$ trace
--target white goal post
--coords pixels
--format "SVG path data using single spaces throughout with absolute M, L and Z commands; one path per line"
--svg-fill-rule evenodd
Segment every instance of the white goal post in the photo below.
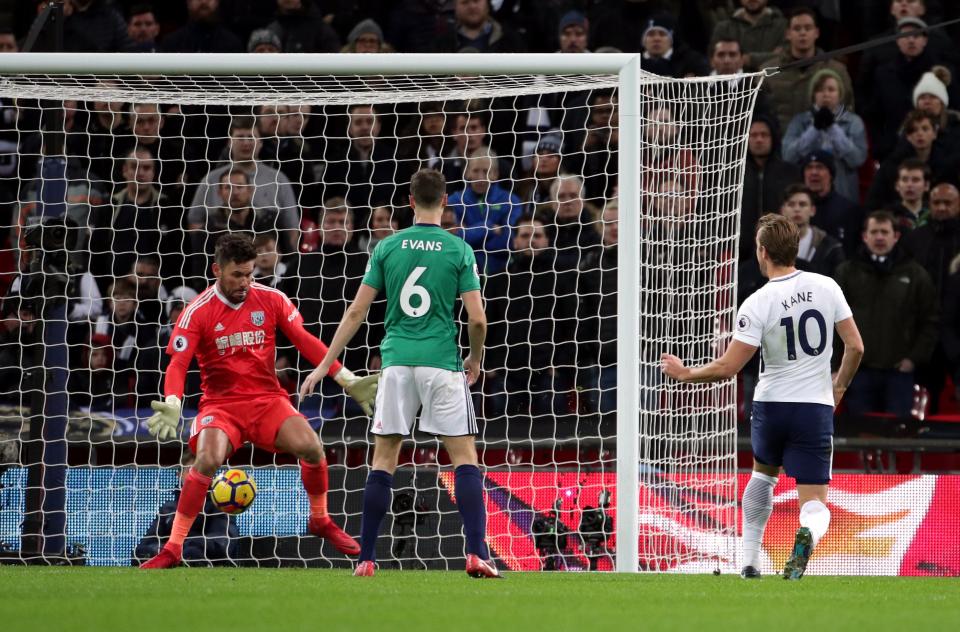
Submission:
M 672 570 L 695 572 L 736 569 L 736 397 L 734 381 L 713 385 L 676 385 L 657 379 L 656 357 L 668 350 L 689 361 L 702 362 L 720 354 L 730 338 L 735 309 L 739 212 L 750 119 L 763 74 L 675 79 L 645 74 L 638 54 L 381 54 L 359 55 L 295 54 L 104 54 L 24 53 L 0 56 L 0 98 L 11 100 L 195 104 L 206 117 L 207 108 L 223 106 L 320 103 L 333 105 L 421 103 L 486 98 L 495 106 L 497 98 L 612 89 L 616 95 L 619 164 L 615 176 L 619 213 L 616 289 L 615 513 L 615 571 Z M 520 165 L 535 149 L 505 157 Z M 566 462 L 558 456 L 546 469 L 562 471 Z M 17 439 L 0 431 L 0 449 Z M 364 440 L 343 435 L 344 445 Z M 29 388 L 20 386 L 22 400 L 27 402 Z M 26 486 L 27 474 L 16 480 Z M 0 542 L 5 536 L 0 519 Z

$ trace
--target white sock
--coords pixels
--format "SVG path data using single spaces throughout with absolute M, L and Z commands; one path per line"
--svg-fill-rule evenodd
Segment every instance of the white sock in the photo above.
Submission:
M 743 546 L 743 566 L 752 566 L 759 569 L 760 563 L 760 553 L 764 530 L 773 508 L 773 491 L 777 482 L 777 478 L 754 471 L 744 491 L 742 500 Z
M 799 521 L 801 526 L 809 529 L 813 537 L 814 548 L 826 532 L 829 526 L 831 514 L 829 510 L 825 504 L 818 500 L 809 500 L 801 507 Z

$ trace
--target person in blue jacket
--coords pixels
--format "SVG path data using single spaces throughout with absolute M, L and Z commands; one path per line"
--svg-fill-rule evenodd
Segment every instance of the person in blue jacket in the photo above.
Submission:
M 499 171 L 497 155 L 489 149 L 484 147 L 471 153 L 468 157 L 465 173 L 466 186 L 449 197 L 448 204 L 453 210 L 461 227 L 458 233 L 475 251 L 478 269 L 489 275 L 506 269 L 513 228 L 523 212 L 523 206 L 518 196 L 508 191 L 498 183 Z

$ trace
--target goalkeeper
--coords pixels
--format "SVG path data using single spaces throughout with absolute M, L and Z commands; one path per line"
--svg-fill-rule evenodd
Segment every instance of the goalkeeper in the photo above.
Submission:
M 337 526 L 327 513 L 328 472 L 322 444 L 304 417 L 293 407 L 277 379 L 274 366 L 277 327 L 314 365 L 323 362 L 328 348 L 304 329 L 301 315 L 284 293 L 253 281 L 254 262 L 257 254 L 250 237 L 238 233 L 224 235 L 217 243 L 213 271 L 217 281 L 189 304 L 179 317 L 166 352 L 172 357 L 164 380 L 165 400 L 151 404 L 156 412 L 148 422 L 149 432 L 164 441 L 177 435 L 186 372 L 195 353 L 200 367 L 203 396 L 190 432 L 189 445 L 197 460 L 185 477 L 170 537 L 161 551 L 140 568 L 169 568 L 181 562 L 183 542 L 203 504 L 212 476 L 232 452 L 248 441 L 266 450 L 293 454 L 300 459 L 302 481 L 310 502 L 309 532 L 328 541 L 343 554 L 356 555 L 361 551 L 356 541 Z M 328 372 L 369 415 L 379 376 L 356 377 L 338 362 L 332 362 Z

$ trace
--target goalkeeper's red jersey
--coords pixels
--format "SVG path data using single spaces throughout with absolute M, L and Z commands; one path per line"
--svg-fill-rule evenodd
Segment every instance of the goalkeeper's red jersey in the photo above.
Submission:
M 304 329 L 302 317 L 296 307 L 283 292 L 258 283 L 253 283 L 244 301 L 239 304 L 232 304 L 214 284 L 202 293 L 183 310 L 176 324 L 166 351 L 172 358 L 165 377 L 165 395 L 173 394 L 182 398 L 186 372 L 192 357 L 196 355 L 200 369 L 202 390 L 201 405 L 217 401 L 253 400 L 265 396 L 288 396 L 275 375 L 276 329 L 280 329 L 300 352 L 312 363 L 319 364 L 327 352 L 327 346 Z M 343 365 L 336 361 L 328 374 L 334 376 Z

